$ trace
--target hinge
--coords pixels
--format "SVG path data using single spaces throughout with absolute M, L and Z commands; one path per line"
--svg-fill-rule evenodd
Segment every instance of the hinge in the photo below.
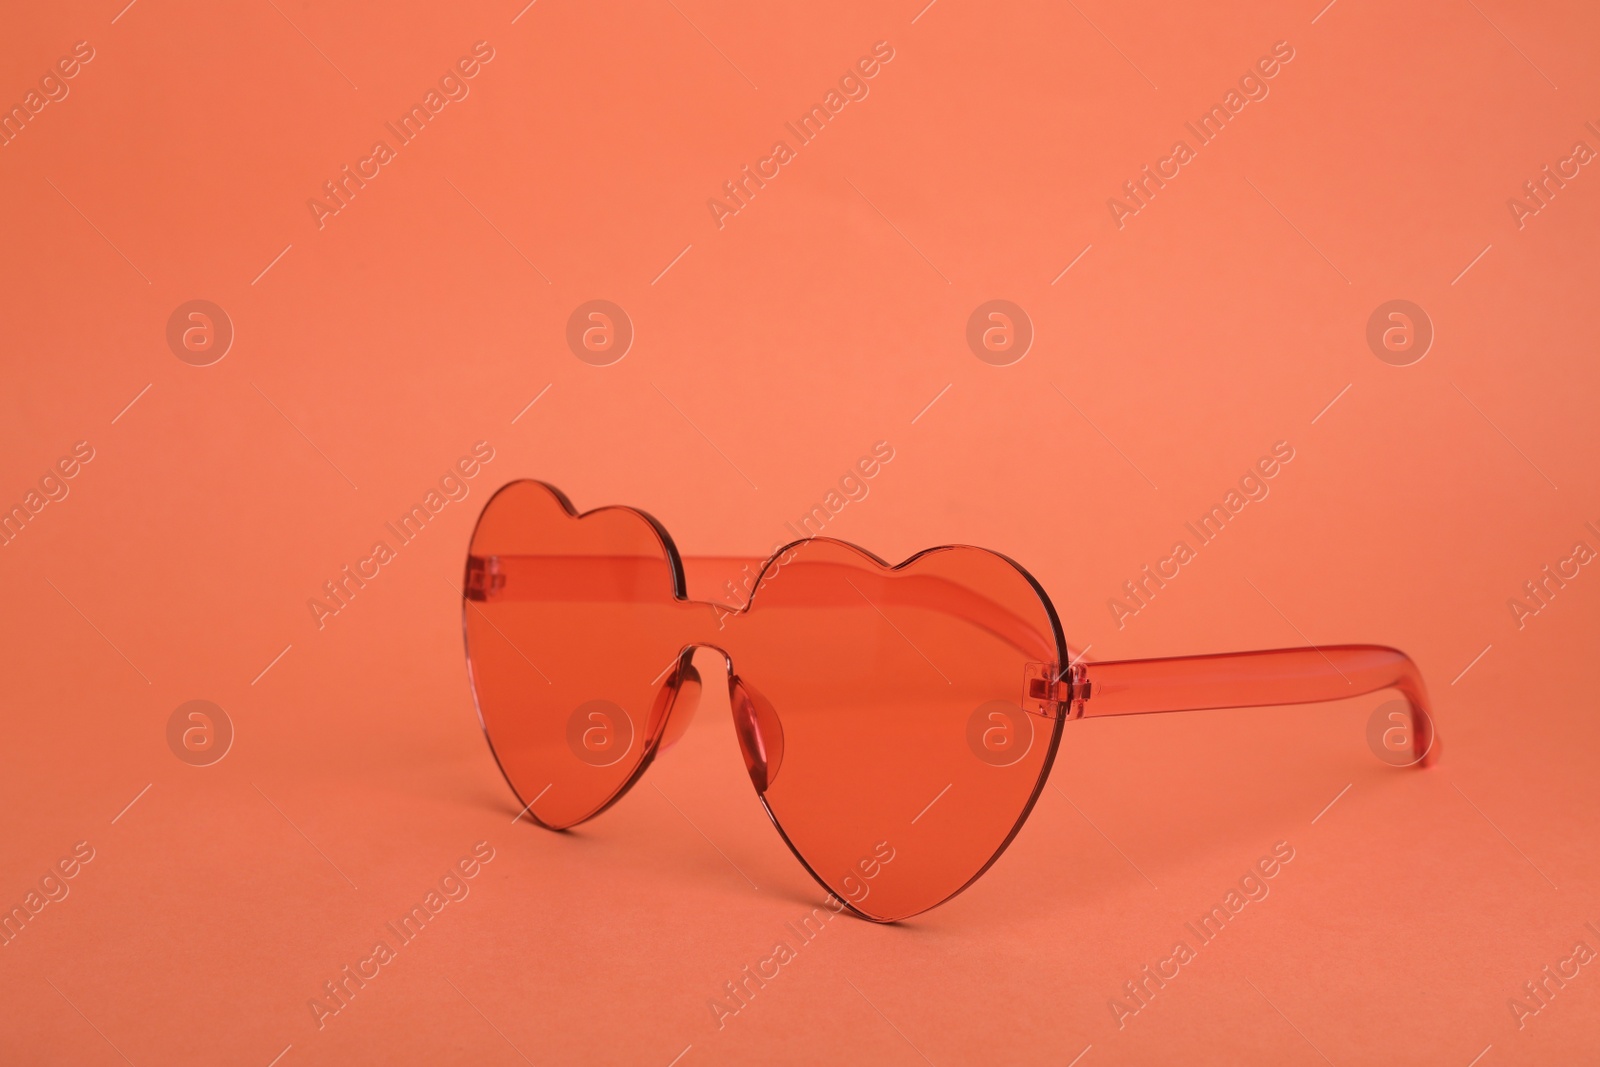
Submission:
M 501 573 L 499 556 L 485 558 L 471 555 L 468 560 L 467 578 L 464 592 L 467 599 L 477 601 L 485 601 L 505 587 L 505 575 Z
M 1065 671 L 1065 677 L 1061 677 L 1054 664 L 1029 663 L 1026 669 L 1026 710 L 1051 718 L 1081 718 L 1084 711 L 1084 704 L 1092 694 L 1092 684 L 1088 678 L 1086 666 L 1081 663 L 1070 664 Z

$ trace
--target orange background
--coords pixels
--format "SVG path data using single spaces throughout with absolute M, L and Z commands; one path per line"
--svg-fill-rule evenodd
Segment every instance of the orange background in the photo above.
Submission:
M 746 1063 L 1546 1063 L 1592 1059 L 1600 1039 L 1600 966 L 1589 964 L 1520 1029 L 1506 1001 L 1597 934 L 1595 647 L 1600 579 L 1585 568 L 1519 630 L 1506 602 L 1600 524 L 1594 291 L 1600 180 L 1587 166 L 1520 229 L 1506 202 L 1600 123 L 1600 19 L 1583 3 L 1238 4 L 1225 11 L 1124 4 L 805 4 L 769 11 L 707 0 L 369 5 L 109 1 L 17 10 L 0 39 L 0 102 L 15 103 L 80 39 L 96 54 L 0 154 L 5 384 L 0 393 L 0 504 L 9 509 L 79 440 L 96 455 L 0 554 L 6 634 L 0 903 L 10 909 L 80 840 L 96 856 L 0 955 L 3 1063 Z M 1387 695 L 1333 705 L 1072 723 L 1038 810 L 995 869 L 951 904 L 895 928 L 838 918 L 721 1030 L 707 1005 L 821 899 L 759 809 L 716 701 L 621 805 L 566 836 L 521 823 L 477 726 L 463 664 L 455 588 L 474 514 L 497 484 L 522 475 L 554 482 L 582 508 L 622 502 L 652 511 L 688 553 L 763 553 L 879 439 L 897 455 L 828 530 L 894 560 L 934 543 L 969 542 L 1010 553 L 1048 588 L 1074 643 L 1115 658 L 1348 641 L 1391 643 L 1418 659 L 1435 699 L 1444 759 L 1427 773 L 1391 770 L 1366 749 L 1365 722 Z M 320 631 L 305 604 L 480 439 L 496 451 L 471 488 Z M 1107 1004 L 1279 840 L 1297 850 L 1271 890 L 1121 1029 Z M 1106 604 L 1280 439 L 1297 457 L 1197 560 L 1120 630 Z M 319 1031 L 307 1004 L 479 840 L 496 850 L 470 890 Z M 719 230 L 705 203 L 881 40 L 895 55 L 813 143 Z M 306 205 L 479 40 L 495 53 L 455 101 L 320 230 Z M 1295 59 L 1123 229 L 1106 205 L 1281 40 Z M 637 337 L 620 363 L 591 367 L 566 349 L 566 317 L 594 297 L 625 307 Z M 991 367 L 966 348 L 966 317 L 993 297 L 1022 305 L 1037 337 L 1020 363 Z M 221 704 L 237 733 L 221 763 L 192 768 L 167 749 L 167 718 L 192 698 Z M 1437 336 L 1421 362 L 1395 368 L 1366 347 L 1367 316 L 1397 297 L 1426 308 Z M 237 337 L 220 363 L 191 367 L 166 347 L 167 317 L 197 297 L 225 308 Z

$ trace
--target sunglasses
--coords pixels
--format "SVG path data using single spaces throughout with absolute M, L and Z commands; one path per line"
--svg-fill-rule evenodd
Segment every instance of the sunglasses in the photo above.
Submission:
M 579 514 L 559 489 L 522 479 L 502 487 L 485 506 L 471 538 L 463 590 L 463 622 L 470 679 L 481 723 L 501 769 L 529 819 L 554 831 L 576 826 L 617 802 L 686 727 L 704 683 L 692 661 L 697 648 L 721 656 L 739 747 L 760 802 L 794 855 L 824 888 L 865 919 L 889 923 L 935 907 L 967 888 L 997 860 L 1024 823 L 1048 778 L 1066 722 L 1087 717 L 1334 701 L 1394 688 L 1408 704 L 1412 763 L 1427 766 L 1436 755 L 1424 684 L 1412 660 L 1391 647 L 1346 645 L 1109 662 L 1071 654 L 1048 594 L 1024 568 L 1000 553 L 968 546 L 932 547 L 895 566 L 843 540 L 817 537 L 793 542 L 745 570 L 745 592 L 724 603 L 687 599 L 686 568 L 736 567 L 740 560 L 682 557 L 663 525 L 641 510 L 614 505 Z

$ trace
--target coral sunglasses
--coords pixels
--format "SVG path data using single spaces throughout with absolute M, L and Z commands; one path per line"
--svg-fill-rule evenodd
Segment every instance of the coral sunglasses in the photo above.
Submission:
M 819 883 L 866 919 L 889 923 L 935 907 L 968 887 L 993 864 L 1021 828 L 1048 777 L 1066 722 L 1087 717 L 1333 701 L 1395 688 L 1409 704 L 1415 765 L 1432 763 L 1434 742 L 1422 677 L 1405 653 L 1376 645 L 1347 645 L 1110 662 L 1072 656 L 1049 596 L 1025 569 L 1000 553 L 968 546 L 932 547 L 894 566 L 849 543 L 821 537 L 792 542 L 762 563 L 748 601 L 737 605 L 687 599 L 684 559 L 663 526 L 643 511 L 614 505 L 579 514 L 560 490 L 523 479 L 506 485 L 486 504 L 470 541 L 463 591 L 463 621 L 470 678 L 482 726 L 504 775 L 532 821 L 560 830 L 592 818 L 621 798 L 688 722 L 703 683 L 691 660 L 697 648 L 720 655 L 742 755 L 760 801 L 792 852 Z

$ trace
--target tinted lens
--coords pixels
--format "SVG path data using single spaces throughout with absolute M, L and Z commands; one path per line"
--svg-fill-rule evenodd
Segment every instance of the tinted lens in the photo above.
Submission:
M 679 664 L 683 629 L 675 615 L 684 609 L 673 597 L 680 578 L 668 540 L 645 515 L 627 508 L 604 508 L 577 518 L 557 493 L 541 483 L 523 480 L 504 487 L 486 506 L 470 543 L 463 618 L 470 672 L 481 721 L 505 775 L 529 813 L 547 827 L 564 828 L 592 816 L 620 796 L 649 759 L 682 676 Z
M 868 917 L 890 921 L 923 911 L 956 894 L 991 864 L 1021 825 L 1050 767 L 1061 726 L 1028 697 L 1028 682 L 1063 661 L 1064 646 L 1042 596 L 1021 569 L 996 554 L 965 547 L 935 548 L 894 571 L 842 542 L 806 541 L 769 566 L 745 616 L 732 625 L 734 715 L 757 788 L 789 843 L 821 882 Z

